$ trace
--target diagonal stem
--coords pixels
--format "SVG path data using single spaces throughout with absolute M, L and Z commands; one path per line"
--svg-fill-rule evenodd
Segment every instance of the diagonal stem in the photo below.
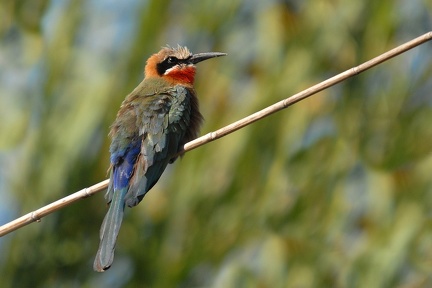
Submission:
M 288 107 L 321 91 L 369 69 L 375 66 L 426 42 L 432 39 L 432 30 L 422 35 L 380 55 L 355 67 L 354 67 L 332 77 L 309 88 L 276 103 L 250 115 L 226 126 L 215 131 L 206 134 L 196 139 L 185 144 L 182 153 L 189 151 L 234 132 L 259 120 Z M 35 222 L 40 222 L 41 218 L 75 202 L 79 200 L 90 196 L 107 188 L 109 181 L 108 179 L 91 186 L 83 189 L 70 195 L 20 217 L 6 224 L 0 226 L 0 237 L 29 224 Z

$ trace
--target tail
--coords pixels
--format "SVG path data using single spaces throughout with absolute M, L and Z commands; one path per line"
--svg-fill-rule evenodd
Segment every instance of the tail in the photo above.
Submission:
M 103 221 L 100 231 L 100 243 L 99 248 L 96 255 L 93 267 L 95 271 L 99 272 L 103 272 L 110 268 L 114 258 L 114 254 L 117 237 L 119 232 L 123 217 L 125 204 L 125 196 L 127 192 L 128 188 L 126 187 L 119 190 L 115 191 L 108 211 Z

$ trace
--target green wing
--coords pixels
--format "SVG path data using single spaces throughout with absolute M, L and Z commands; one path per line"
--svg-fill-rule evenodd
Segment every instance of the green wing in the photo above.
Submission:
M 158 94 L 140 97 L 134 100 L 134 106 L 137 117 L 137 125 L 139 128 L 139 137 L 141 137 L 141 149 L 136 162 L 133 174 L 130 181 L 130 186 L 125 198 L 127 205 L 131 207 L 137 205 L 151 188 L 156 184 L 166 167 L 179 151 L 189 125 L 191 112 L 190 103 L 191 92 L 186 88 L 181 86 L 178 86 Z

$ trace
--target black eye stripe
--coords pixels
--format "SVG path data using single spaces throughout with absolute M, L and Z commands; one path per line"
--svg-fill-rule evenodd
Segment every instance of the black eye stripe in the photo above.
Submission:
M 183 63 L 187 61 L 189 59 L 178 59 L 177 57 L 173 56 L 169 56 L 160 63 L 158 63 L 156 67 L 157 69 L 158 74 L 162 76 L 167 70 L 181 63 Z

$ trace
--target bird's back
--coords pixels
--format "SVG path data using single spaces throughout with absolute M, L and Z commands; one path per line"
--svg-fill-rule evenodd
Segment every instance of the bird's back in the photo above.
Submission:
M 172 87 L 163 84 L 163 79 L 150 79 L 143 81 L 123 102 L 116 119 L 111 128 L 110 134 L 112 141 L 110 148 L 112 169 L 111 177 L 113 185 L 107 192 L 108 203 L 111 199 L 112 190 L 116 189 L 116 185 L 121 185 L 127 182 L 129 187 L 125 203 L 129 206 L 135 206 L 141 201 L 147 191 L 157 182 L 169 162 L 173 162 L 176 156 L 183 145 L 197 136 L 198 130 L 203 118 L 198 109 L 198 102 L 193 88 L 180 85 Z

